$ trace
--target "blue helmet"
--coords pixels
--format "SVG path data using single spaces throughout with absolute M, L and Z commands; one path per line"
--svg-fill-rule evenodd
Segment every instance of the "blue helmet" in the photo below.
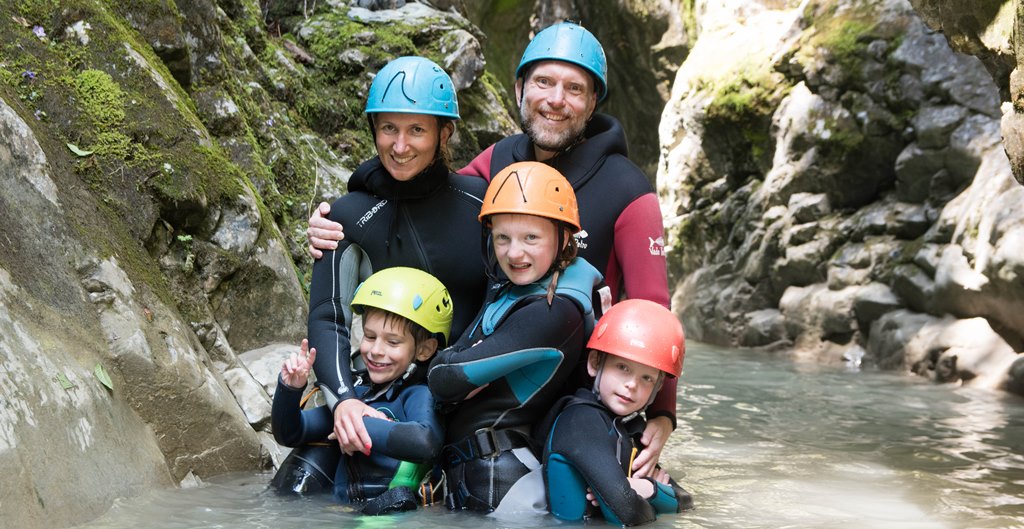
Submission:
M 448 74 L 435 63 L 423 57 L 406 56 L 394 59 L 383 67 L 377 74 L 370 86 L 365 112 L 370 113 L 390 112 L 434 115 L 459 120 L 458 101 L 452 81 Z
M 591 32 L 579 25 L 571 22 L 563 22 L 552 25 L 538 33 L 531 41 L 524 52 L 515 75 L 517 79 L 524 74 L 524 69 L 531 63 L 542 60 L 560 60 L 580 66 L 595 76 L 597 81 L 598 101 L 603 100 L 607 95 L 607 62 L 605 53 L 599 41 Z

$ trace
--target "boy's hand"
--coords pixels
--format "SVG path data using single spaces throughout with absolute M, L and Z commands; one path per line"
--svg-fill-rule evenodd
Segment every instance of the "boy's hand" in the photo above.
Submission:
M 635 459 L 632 466 L 633 476 L 639 478 L 650 477 L 662 483 L 668 483 L 668 477 L 666 473 L 657 474 L 655 470 L 668 437 L 672 430 L 671 421 L 668 417 L 660 416 L 648 421 L 641 439 L 644 448 Z
M 632 489 L 640 496 L 645 499 L 650 499 L 655 493 L 654 484 L 649 480 L 642 478 L 631 478 L 627 478 Z
M 300 389 L 306 386 L 309 374 L 316 357 L 316 352 L 315 348 L 309 349 L 307 339 L 303 339 L 300 346 L 300 352 L 291 354 L 285 361 L 282 367 L 281 376 L 282 381 L 287 385 L 293 388 Z
M 348 399 L 343 401 L 335 408 L 334 417 L 334 432 L 329 438 L 337 439 L 341 450 L 348 455 L 358 452 L 368 456 L 372 448 L 372 441 L 363 421 L 363 416 L 368 416 L 381 419 L 387 419 L 387 416 L 358 399 Z
M 337 248 L 337 242 L 345 238 L 342 225 L 327 218 L 330 212 L 330 205 L 322 201 L 313 212 L 308 221 L 307 236 L 310 254 L 316 260 L 323 256 L 322 250 L 332 250 Z

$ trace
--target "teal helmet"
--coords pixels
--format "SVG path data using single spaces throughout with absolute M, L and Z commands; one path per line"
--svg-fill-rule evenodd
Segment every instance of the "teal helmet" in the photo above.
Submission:
M 434 115 L 459 120 L 458 102 L 452 80 L 446 72 L 435 63 L 425 58 L 412 56 L 404 56 L 392 60 L 379 71 L 370 86 L 365 112 L 370 113 L 387 112 Z
M 533 62 L 544 60 L 558 60 L 571 63 L 583 68 L 593 75 L 597 81 L 598 101 L 602 101 L 607 95 L 607 62 L 605 53 L 600 43 L 592 33 L 578 24 L 570 22 L 563 22 L 552 25 L 538 33 L 530 42 L 523 54 L 515 75 L 517 79 L 524 75 L 526 67 Z

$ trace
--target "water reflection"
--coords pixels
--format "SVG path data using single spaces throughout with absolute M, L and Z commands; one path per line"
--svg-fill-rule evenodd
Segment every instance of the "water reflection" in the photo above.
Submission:
M 955 528 L 1024 527 L 1024 399 L 1002 394 L 936 386 L 915 377 L 793 363 L 747 352 L 688 344 L 685 372 L 680 385 L 679 426 L 669 442 L 662 460 L 667 470 L 694 494 L 697 510 L 675 516 L 664 516 L 651 527 L 706 528 Z M 389 527 L 410 522 L 427 529 L 447 527 L 482 529 L 572 526 L 547 517 L 504 520 L 434 509 L 388 518 L 361 518 L 324 499 L 285 499 L 264 491 L 268 475 L 248 475 L 217 481 L 202 489 L 166 491 L 119 503 L 106 515 L 86 527 L 271 527 L 278 529 L 318 526 L 355 527 Z

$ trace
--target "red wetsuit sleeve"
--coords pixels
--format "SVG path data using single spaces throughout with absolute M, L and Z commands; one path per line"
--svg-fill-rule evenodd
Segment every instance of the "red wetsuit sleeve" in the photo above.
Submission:
M 465 176 L 477 176 L 489 182 L 491 177 L 490 170 L 491 160 L 494 148 L 493 144 L 477 156 L 467 165 L 456 172 Z
M 654 193 L 648 193 L 637 198 L 623 210 L 615 224 L 615 241 L 613 257 L 609 262 L 606 280 L 612 288 L 613 296 L 617 296 L 622 290 L 619 285 L 620 277 L 627 298 L 645 299 L 659 303 L 666 307 L 670 307 L 664 240 L 664 229 L 659 203 Z M 661 389 L 645 414 L 648 419 L 666 415 L 672 422 L 673 430 L 676 425 L 676 400 L 677 378 L 666 378 Z
M 670 303 L 668 287 L 663 223 L 659 204 L 655 193 L 648 193 L 637 198 L 623 210 L 616 221 L 614 231 L 614 254 L 609 261 L 606 279 L 612 287 L 613 293 L 620 293 L 624 290 L 627 298 L 636 299 L 646 299 L 669 307 Z

